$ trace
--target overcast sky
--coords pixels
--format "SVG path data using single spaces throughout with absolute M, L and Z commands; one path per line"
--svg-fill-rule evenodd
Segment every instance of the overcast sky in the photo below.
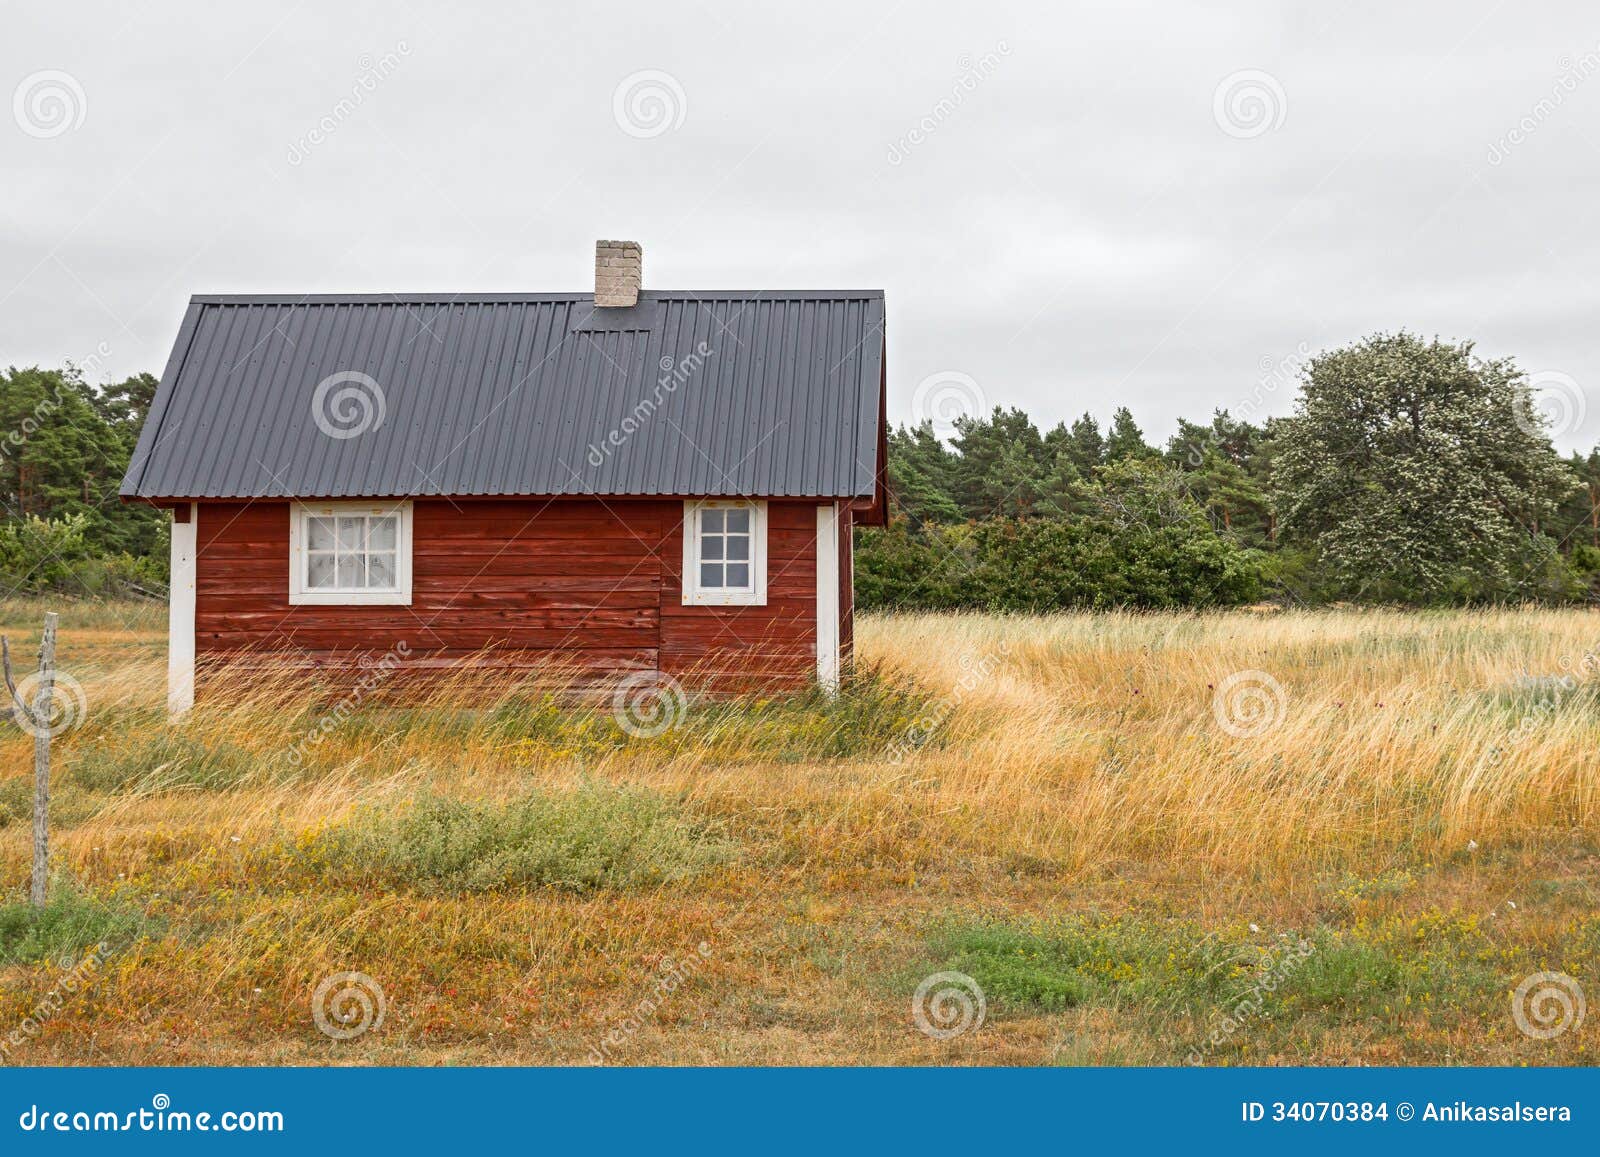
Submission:
M 95 381 L 162 367 L 191 292 L 552 291 L 590 288 L 594 238 L 631 238 L 644 244 L 646 289 L 881 288 L 888 294 L 891 417 L 900 422 L 935 404 L 1019 405 L 1046 423 L 1126 403 L 1154 439 L 1218 406 L 1260 415 L 1289 412 L 1293 358 L 1385 328 L 1475 340 L 1484 355 L 1512 355 L 1552 391 L 1563 449 L 1600 441 L 1600 9 L 1591 3 L 1128 4 L 878 3 L 557 5 L 43 3 L 0 3 L 0 88 L 13 99 L 0 138 L 0 364 L 84 362 Z

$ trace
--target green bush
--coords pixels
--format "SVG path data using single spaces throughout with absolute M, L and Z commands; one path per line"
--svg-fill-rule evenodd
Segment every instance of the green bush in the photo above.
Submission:
M 942 526 L 927 524 L 915 530 L 903 519 L 883 529 L 860 529 L 855 534 L 854 581 L 856 603 L 859 609 L 940 610 L 982 607 L 985 598 L 973 576 L 976 559 L 973 527 L 968 525 Z
M 87 538 L 90 520 L 86 513 L 55 519 L 45 519 L 32 515 L 0 521 L 0 574 L 12 590 L 40 591 L 67 587 L 78 568 L 90 560 L 92 553 Z
M 469 802 L 423 792 L 397 813 L 371 809 L 322 836 L 310 849 L 331 870 L 388 883 L 455 892 L 541 887 L 578 892 L 661 884 L 691 876 L 732 858 L 734 847 L 710 829 L 685 817 L 679 804 L 646 790 L 587 783 L 568 791 L 537 791 L 507 802 Z
M 1173 525 L 1119 524 L 1113 519 L 991 519 L 965 528 L 926 527 L 915 533 L 904 527 L 860 534 L 856 556 L 856 592 L 861 609 L 974 609 L 1011 612 L 1037 612 L 1075 609 L 1213 607 L 1243 604 L 1260 598 L 1263 555 L 1214 534 L 1197 511 Z
M 25 517 L 0 520 L 0 577 L 12 593 L 66 592 L 73 595 L 114 596 L 133 594 L 159 594 L 166 584 L 166 568 L 157 552 L 146 556 L 106 552 L 92 541 L 94 526 L 91 514 L 79 513 L 56 518 Z

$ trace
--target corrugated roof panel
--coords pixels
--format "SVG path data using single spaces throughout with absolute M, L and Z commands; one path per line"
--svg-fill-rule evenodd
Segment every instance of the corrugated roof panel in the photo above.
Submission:
M 412 495 L 717 495 L 871 497 L 875 488 L 884 307 L 881 291 L 826 293 L 645 293 L 634 310 L 596 310 L 589 295 L 195 297 L 187 314 L 121 491 L 125 496 L 154 498 L 389 497 Z

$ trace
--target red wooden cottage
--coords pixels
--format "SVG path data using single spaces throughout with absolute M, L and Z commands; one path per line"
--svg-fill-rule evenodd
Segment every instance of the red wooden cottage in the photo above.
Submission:
M 192 299 L 121 490 L 123 497 L 173 509 L 168 694 L 174 712 L 193 704 L 196 664 L 284 649 L 317 666 L 352 665 L 398 648 L 414 670 L 473 662 L 521 667 L 552 659 L 612 674 L 642 670 L 798 686 L 813 680 L 835 687 L 851 653 L 851 527 L 885 520 L 885 312 L 882 292 L 642 292 L 640 247 L 627 241 L 598 243 L 594 294 L 197 296 Z

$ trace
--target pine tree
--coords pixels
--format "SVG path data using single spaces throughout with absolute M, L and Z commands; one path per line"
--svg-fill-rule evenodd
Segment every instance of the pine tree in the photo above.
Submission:
M 107 552 L 153 553 L 163 540 L 164 514 L 152 507 L 120 503 L 117 493 L 155 384 L 148 374 L 129 379 L 114 391 L 97 392 L 70 366 L 64 371 L 14 367 L 0 376 L 0 460 L 0 498 L 6 517 L 25 525 L 28 515 L 49 520 L 83 516 L 83 537 L 92 548 Z
M 1106 442 L 1106 461 L 1117 462 L 1133 459 L 1146 459 L 1154 456 L 1153 450 L 1145 441 L 1141 431 L 1127 407 L 1123 406 L 1115 410 Z
M 931 422 L 924 422 L 916 427 L 901 427 L 890 432 L 888 465 L 890 497 L 893 513 L 907 518 L 916 526 L 926 523 L 951 523 L 963 521 L 963 514 L 951 491 L 955 456 L 934 432 Z
M 1072 423 L 1068 435 L 1066 453 L 1079 474 L 1087 479 L 1095 469 L 1104 464 L 1106 456 L 1106 444 L 1096 419 L 1087 412 Z
M 1004 410 L 997 406 L 988 418 L 959 418 L 954 447 L 959 456 L 953 472 L 953 492 L 967 517 L 976 519 L 998 515 L 1026 515 L 1032 512 L 1039 498 L 1039 487 L 1048 470 L 1043 438 L 1034 422 L 1021 409 Z

